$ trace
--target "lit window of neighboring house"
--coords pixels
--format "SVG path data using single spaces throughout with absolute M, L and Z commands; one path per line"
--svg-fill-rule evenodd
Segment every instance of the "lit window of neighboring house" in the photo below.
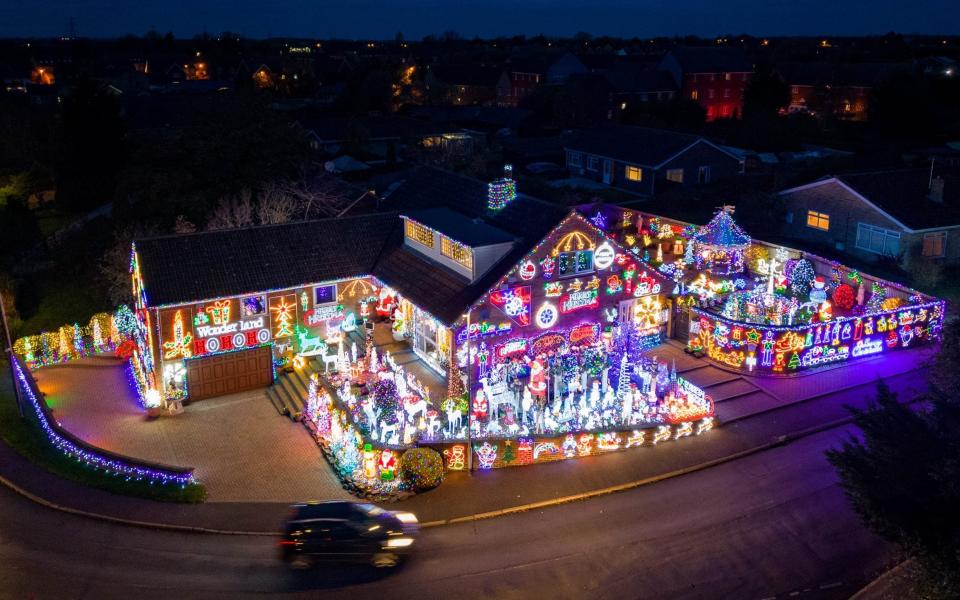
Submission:
M 797 86 L 793 86 L 792 89 L 792 94 L 795 95 L 799 95 L 799 87 Z
M 668 169 L 666 172 L 666 180 L 678 183 L 683 183 L 684 175 L 684 171 L 681 167 L 681 169 Z
M 711 166 L 700 166 L 698 170 L 698 183 L 709 183 L 711 180 Z
M 829 230 L 830 220 L 829 214 L 819 212 L 810 210 L 807 214 L 807 226 L 811 228 L 827 231 Z
M 625 175 L 627 180 L 637 182 L 642 181 L 642 169 L 639 167 L 627 165 L 625 169 Z
M 724 75 L 724 79 L 727 81 L 731 81 L 732 77 L 732 74 L 730 73 L 725 73 Z
M 433 230 L 409 219 L 406 220 L 406 234 L 407 238 L 413 240 L 422 245 L 432 248 L 434 244 Z
M 941 231 L 939 232 L 933 232 L 924 234 L 922 241 L 922 256 L 932 258 L 939 258 L 945 256 L 945 244 L 947 236 L 947 231 Z
M 856 247 L 863 250 L 887 256 L 895 256 L 899 253 L 900 237 L 901 233 L 863 223 L 858 223 L 856 243 Z
M 691 99 L 694 100 L 698 100 L 698 95 L 699 97 L 698 90 L 695 89 L 691 91 Z
M 599 158 L 591 155 L 587 157 L 587 169 L 596 171 L 598 168 L 599 162 Z
M 582 160 L 580 152 L 568 152 L 567 160 L 569 165 L 575 167 L 580 167 L 582 164 L 581 160 Z
M 444 236 L 441 239 L 441 254 L 455 261 L 468 269 L 472 269 L 472 249 L 456 242 Z

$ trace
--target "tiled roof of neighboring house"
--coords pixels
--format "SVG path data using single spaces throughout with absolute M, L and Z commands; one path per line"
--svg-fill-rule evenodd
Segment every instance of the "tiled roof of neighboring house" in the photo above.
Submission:
M 450 325 L 570 213 L 566 209 L 522 195 L 492 216 L 486 210 L 486 182 L 427 166 L 413 170 L 382 202 L 380 206 L 393 212 L 252 228 L 138 240 L 136 244 L 150 306 L 190 302 L 210 298 L 289 287 L 372 273 L 423 309 Z M 471 219 L 479 219 L 516 240 L 512 250 L 474 283 L 405 246 L 399 214 L 441 207 Z
M 284 288 L 370 273 L 388 237 L 397 225 L 397 214 L 378 214 L 349 218 L 308 221 L 279 225 L 149 238 L 135 241 L 150 306 L 183 303 L 239 294 Z
M 707 141 L 700 136 L 661 129 L 641 127 L 613 126 L 602 126 L 575 136 L 565 144 L 565 148 L 632 163 L 642 166 L 653 167 L 658 166 L 699 140 Z
M 676 91 L 677 87 L 672 77 L 665 71 L 654 69 L 632 70 L 614 69 L 603 74 L 616 93 L 643 93 L 663 91 Z
M 518 157 L 540 157 L 553 156 L 560 158 L 563 152 L 563 146 L 567 138 L 564 136 L 550 136 L 548 137 L 506 137 L 501 141 L 501 145 L 504 151 Z
M 849 63 L 837 64 L 822 62 L 798 62 L 780 64 L 777 68 L 788 85 L 818 85 L 874 87 L 897 71 L 907 69 L 909 65 L 902 63 Z
M 492 87 L 496 85 L 500 76 L 503 72 L 503 68 L 497 67 L 488 67 L 473 65 L 431 65 L 429 69 L 437 80 L 449 85 L 478 86 Z
M 338 115 L 320 114 L 310 111 L 305 111 L 296 115 L 296 121 L 304 130 L 312 132 L 322 141 L 341 141 L 350 139 L 351 137 L 371 139 L 400 138 L 433 135 L 438 135 L 449 132 L 439 125 L 401 116 L 384 116 L 354 117 Z
M 954 174 L 934 173 L 944 178 L 943 203 L 929 200 L 930 168 L 917 168 L 839 175 L 839 179 L 898 220 L 912 229 L 923 229 L 941 226 L 960 225 L 960 177 Z
M 706 46 L 704 47 L 680 47 L 672 49 L 669 54 L 674 56 L 685 73 L 710 73 L 733 72 L 752 72 L 752 65 L 743 52 L 737 48 L 729 47 L 722 47 Z
M 454 106 L 450 107 L 438 106 L 425 106 L 411 109 L 409 114 L 413 117 L 425 119 L 435 123 L 447 123 L 465 126 L 476 125 L 515 129 L 533 116 L 533 112 L 527 109 L 508 107 L 469 106 Z
M 814 202 L 821 198 L 834 200 L 840 197 L 849 197 L 851 202 L 860 200 L 847 189 L 852 190 L 882 211 L 911 230 L 918 230 L 939 227 L 960 226 L 960 178 L 956 174 L 940 173 L 944 180 L 943 203 L 935 202 L 929 199 L 930 168 L 918 168 L 883 171 L 854 173 L 825 178 L 814 183 L 786 190 L 780 194 L 804 201 Z

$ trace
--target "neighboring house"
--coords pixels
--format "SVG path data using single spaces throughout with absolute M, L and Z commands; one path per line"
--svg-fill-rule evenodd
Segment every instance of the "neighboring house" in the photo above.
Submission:
M 960 178 L 956 174 L 934 173 L 928 168 L 917 168 L 849 174 L 826 178 L 778 193 L 786 203 L 787 219 L 784 229 L 788 236 L 823 246 L 828 246 L 868 260 L 886 257 L 898 258 L 915 251 L 922 257 L 942 260 L 947 263 L 960 263 Z
M 332 157 L 341 153 L 346 149 L 353 152 L 361 151 L 374 157 L 389 158 L 391 153 L 395 156 L 403 147 L 416 147 L 441 150 L 464 154 L 472 153 L 472 138 L 464 135 L 456 128 L 447 128 L 442 124 L 430 123 L 415 119 L 396 116 L 381 116 L 346 118 L 341 116 L 310 113 L 301 113 L 295 120 L 307 134 L 312 148 L 320 154 Z
M 670 73 L 655 69 L 644 69 L 640 70 L 613 70 L 602 74 L 611 86 L 610 101 L 611 115 L 619 111 L 624 111 L 633 106 L 650 102 L 667 101 L 672 100 L 677 93 L 679 88 Z
M 517 106 L 523 98 L 531 93 L 541 85 L 556 85 L 565 83 L 570 77 L 590 72 L 583 62 L 570 52 L 548 57 L 530 59 L 518 58 L 511 58 L 508 62 L 497 83 L 497 105 L 510 107 Z
M 502 70 L 498 68 L 468 65 L 432 65 L 428 67 L 425 79 L 427 90 L 444 102 L 458 106 L 490 103 L 496 98 L 496 89 Z
M 823 116 L 830 115 L 847 120 L 862 121 L 867 120 L 871 90 L 897 69 L 905 68 L 905 65 L 876 63 L 866 64 L 788 63 L 777 68 L 790 88 L 790 103 L 787 109 L 789 113 L 802 112 Z
M 564 145 L 566 165 L 572 174 L 589 178 L 620 188 L 648 196 L 652 196 L 670 186 L 706 184 L 716 180 L 732 178 L 743 170 L 743 162 L 740 157 L 700 136 L 644 127 L 604 126 L 574 137 Z
M 752 65 L 740 49 L 729 47 L 681 47 L 671 50 L 662 60 L 658 68 L 670 73 L 682 96 L 697 102 L 706 110 L 706 119 L 710 121 L 720 118 L 738 118 L 742 115 L 744 90 L 752 74 Z

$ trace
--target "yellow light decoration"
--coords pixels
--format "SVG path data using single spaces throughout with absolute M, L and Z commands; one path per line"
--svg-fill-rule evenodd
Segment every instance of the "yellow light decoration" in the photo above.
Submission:
M 341 289 L 337 299 L 341 301 L 345 298 L 366 297 L 373 295 L 376 290 L 375 286 L 364 279 L 356 279 L 345 285 Z
M 163 342 L 164 354 L 164 359 L 171 359 L 180 357 L 189 358 L 192 354 L 191 346 L 192 338 L 192 334 L 185 332 L 183 320 L 182 311 L 178 310 L 174 318 L 173 329 L 173 340 L 168 342 Z
M 579 251 L 588 249 L 591 250 L 595 248 L 595 244 L 591 237 L 579 230 L 575 230 L 568 233 L 561 237 L 557 245 L 552 252 L 552 256 L 556 256 L 561 252 L 567 252 L 575 250 Z

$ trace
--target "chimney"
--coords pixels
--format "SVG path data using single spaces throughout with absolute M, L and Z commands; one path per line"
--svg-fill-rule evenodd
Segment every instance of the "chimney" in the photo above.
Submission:
M 932 178 L 930 185 L 928 198 L 932 201 L 941 204 L 943 203 L 944 183 L 944 179 L 939 176 Z

